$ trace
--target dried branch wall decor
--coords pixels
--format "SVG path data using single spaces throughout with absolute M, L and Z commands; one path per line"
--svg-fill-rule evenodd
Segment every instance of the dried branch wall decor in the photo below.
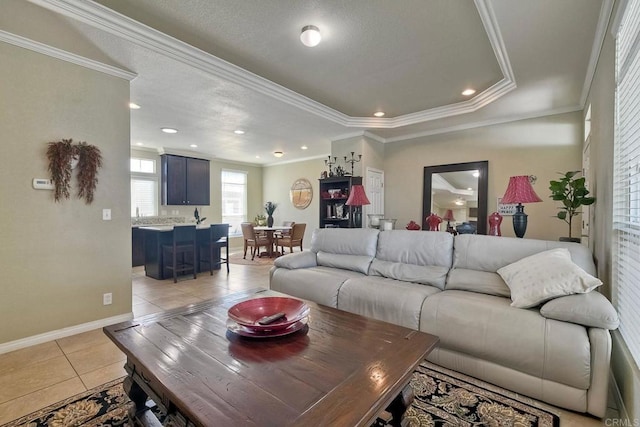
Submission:
M 98 180 L 97 176 L 98 170 L 102 165 L 102 158 L 100 149 L 83 141 L 74 145 L 72 139 L 64 140 L 48 143 L 47 156 L 49 163 L 49 170 L 51 178 L 54 183 L 54 199 L 56 202 L 70 197 L 70 189 L 72 173 L 72 160 L 78 159 L 77 169 L 78 187 L 77 196 L 89 204 L 93 201 L 94 193 Z
M 90 204 L 93 200 L 94 196 L 94 192 L 98 182 L 97 173 L 98 175 L 98 170 L 102 165 L 102 158 L 100 150 L 95 146 L 88 144 L 85 142 L 80 142 L 76 147 L 79 159 L 78 166 L 78 171 L 77 175 L 79 188 L 78 187 L 77 197 L 85 199 L 86 204 Z
M 48 143 L 47 156 L 49 163 L 48 169 L 55 187 L 54 190 L 54 198 L 57 203 L 62 199 L 68 199 L 70 195 L 70 184 L 72 172 L 71 163 L 75 151 L 71 139 L 67 140 L 63 139 L 64 140 Z

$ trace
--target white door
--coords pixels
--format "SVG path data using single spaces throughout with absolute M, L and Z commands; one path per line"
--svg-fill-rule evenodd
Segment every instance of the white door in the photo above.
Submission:
M 366 193 L 371 204 L 367 206 L 364 212 L 366 214 L 384 214 L 384 171 L 367 167 L 366 170 L 366 180 L 365 187 Z M 369 223 L 368 217 L 364 216 L 366 220 L 363 219 L 363 223 L 368 227 Z

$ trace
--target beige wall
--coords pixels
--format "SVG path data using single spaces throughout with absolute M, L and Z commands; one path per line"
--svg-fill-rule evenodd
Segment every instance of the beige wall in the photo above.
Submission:
M 0 302 L 0 344 L 43 333 L 131 312 L 131 254 L 128 165 L 129 151 L 129 82 L 0 42 L 0 125 L 3 135 L 0 175 L 0 257 L 3 275 Z M 100 148 L 104 157 L 94 201 L 90 206 L 75 197 L 58 203 L 53 202 L 53 191 L 34 190 L 31 185 L 33 178 L 48 178 L 46 154 L 47 142 L 71 137 L 76 141 L 85 141 Z M 113 305 L 102 306 L 102 295 L 107 292 L 113 293 Z M 102 221 L 102 208 L 112 209 L 112 221 Z
M 535 175 L 538 179 L 533 188 L 544 202 L 527 204 L 524 211 L 529 215 L 526 238 L 557 240 L 560 236 L 568 236 L 568 225 L 554 217 L 558 205 L 549 198 L 548 182 L 558 177 L 557 172 L 581 169 L 581 151 L 582 117 L 580 112 L 575 112 L 490 126 L 428 137 L 400 143 L 385 144 L 385 213 L 387 217 L 398 219 L 397 227 L 402 228 L 411 220 L 421 224 L 423 192 L 423 168 L 427 166 L 487 160 L 489 169 L 488 176 L 488 214 L 496 210 L 497 197 L 501 197 L 506 189 L 510 175 Z M 503 236 L 515 236 L 510 216 L 504 218 L 501 228 Z M 579 220 L 575 224 L 574 231 L 579 234 Z
M 274 213 L 274 223 L 278 224 L 284 221 L 294 221 L 298 223 L 307 223 L 303 245 L 304 249 L 310 247 L 312 231 L 319 226 L 319 179 L 322 171 L 326 170 L 323 159 L 313 159 L 299 162 L 263 168 L 264 184 L 263 190 L 264 202 L 269 201 L 277 203 L 278 207 Z M 296 209 L 290 201 L 289 191 L 293 183 L 300 178 L 305 178 L 311 182 L 313 191 L 313 198 L 310 205 L 305 209 Z
M 593 212 L 590 233 L 590 242 L 598 268 L 599 277 L 604 281 L 603 293 L 609 297 L 614 292 L 612 280 L 612 252 L 611 248 L 612 234 L 613 145 L 614 138 L 615 74 L 615 41 L 608 29 L 586 105 L 591 105 L 591 168 L 593 177 L 591 190 L 597 199 Z M 640 420 L 640 370 L 632 358 L 620 334 L 614 330 L 613 335 L 612 370 L 617 384 L 621 392 L 625 407 L 631 420 Z

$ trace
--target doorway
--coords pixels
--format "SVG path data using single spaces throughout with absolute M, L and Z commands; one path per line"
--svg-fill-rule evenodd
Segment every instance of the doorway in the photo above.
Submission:
M 378 169 L 367 167 L 366 170 L 366 184 L 365 188 L 366 192 L 371 205 L 366 206 L 365 214 L 377 214 L 384 215 L 384 171 Z M 366 221 L 362 221 L 369 227 L 369 219 L 367 215 Z

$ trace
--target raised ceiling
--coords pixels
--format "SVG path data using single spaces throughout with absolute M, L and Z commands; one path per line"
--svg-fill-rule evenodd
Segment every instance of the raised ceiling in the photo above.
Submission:
M 11 0 L 0 5 L 7 12 L 29 15 L 29 22 L 47 22 L 36 29 L 0 13 L 0 29 L 11 34 L 0 38 L 6 41 L 12 34 L 137 74 L 131 83 L 131 98 L 143 108 L 131 112 L 131 144 L 156 149 L 191 150 L 225 159 L 264 164 L 322 156 L 330 153 L 331 141 L 364 134 L 386 144 L 440 132 L 582 109 L 612 5 L 611 0 L 535 0 L 516 2 L 512 0 L 349 0 L 300 1 L 296 0 L 101 0 L 97 2 L 72 0 L 32 0 L 29 7 Z M 299 40 L 300 29 L 309 23 L 320 27 L 324 40 L 315 48 L 304 47 Z M 72 41 L 60 35 L 60 23 L 77 37 Z M 158 131 L 165 126 L 179 128 L 177 135 L 165 135 Z M 460 93 L 470 86 L 478 91 L 473 97 L 464 97 Z M 272 151 L 284 151 L 285 157 L 274 159 Z M 381 119 L 372 117 L 380 109 L 387 114 Z M 237 128 L 247 132 L 240 136 L 233 133 Z

